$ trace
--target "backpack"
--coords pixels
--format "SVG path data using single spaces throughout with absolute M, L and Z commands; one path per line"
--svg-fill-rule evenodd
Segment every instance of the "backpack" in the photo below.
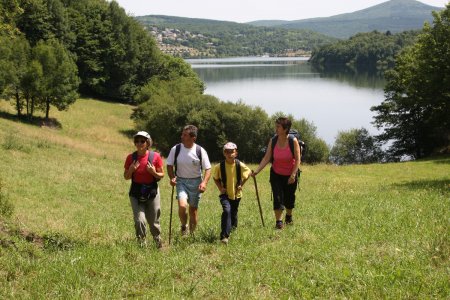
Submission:
M 291 152 L 294 157 L 295 157 L 294 148 L 294 137 L 297 138 L 298 143 L 300 148 L 300 160 L 301 162 L 301 158 L 305 155 L 306 149 L 306 144 L 301 139 L 300 134 L 297 130 L 293 129 L 290 129 L 288 135 L 288 141 Z M 272 138 L 272 142 L 271 146 L 272 150 L 271 163 L 273 163 L 273 158 L 274 148 L 276 144 L 278 139 L 278 135 L 274 135 Z
M 237 185 L 241 185 L 242 183 L 241 174 L 241 170 L 240 161 L 237 159 L 235 159 L 236 171 L 237 181 Z M 225 161 L 222 161 L 220 164 L 221 179 L 223 187 L 227 188 L 226 187 L 226 178 Z
M 174 159 L 175 175 L 177 171 L 177 158 L 181 150 L 181 143 L 177 144 L 176 146 Z M 202 170 L 202 153 L 201 151 L 202 147 L 196 144 L 196 154 L 200 161 L 200 170 Z
M 150 150 L 149 151 L 148 159 L 147 163 L 150 162 L 153 164 L 153 161 L 155 152 Z M 138 155 L 136 150 L 135 152 L 132 153 L 132 161 L 136 161 L 138 159 Z M 159 181 L 160 179 L 155 178 L 154 177 L 155 181 Z

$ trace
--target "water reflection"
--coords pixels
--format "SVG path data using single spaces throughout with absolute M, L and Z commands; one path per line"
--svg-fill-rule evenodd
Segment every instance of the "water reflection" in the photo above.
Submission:
M 379 89 L 384 87 L 385 81 L 381 74 L 375 72 L 367 71 L 359 72 L 349 69 L 320 70 L 315 68 L 308 63 L 306 58 L 229 58 L 225 59 L 195 59 L 187 60 L 200 78 L 206 82 L 219 82 L 240 80 L 250 78 L 259 79 L 270 78 L 277 79 L 305 77 L 313 78 L 316 77 L 335 80 L 347 83 L 357 87 L 366 87 Z
M 248 105 L 259 106 L 270 114 L 280 111 L 293 114 L 297 118 L 306 118 L 317 126 L 318 135 L 324 139 L 328 144 L 333 144 L 338 131 L 354 128 L 366 127 L 373 135 L 376 131 L 371 124 L 373 113 L 369 110 L 371 106 L 379 104 L 383 99 L 384 79 L 380 76 L 372 73 L 353 73 L 349 71 L 320 71 L 312 68 L 305 58 L 293 58 L 285 60 L 281 58 L 235 58 L 233 59 L 215 59 L 189 60 L 195 70 L 206 85 L 205 93 L 213 95 L 224 101 L 242 101 Z

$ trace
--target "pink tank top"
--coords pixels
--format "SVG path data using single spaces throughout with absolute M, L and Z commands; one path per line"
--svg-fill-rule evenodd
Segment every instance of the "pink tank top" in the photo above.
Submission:
M 289 146 L 287 144 L 285 148 L 279 148 L 277 144 L 276 144 L 274 148 L 273 159 L 274 157 L 272 165 L 273 169 L 277 174 L 286 176 L 290 176 L 295 165 L 295 157 L 293 156 Z

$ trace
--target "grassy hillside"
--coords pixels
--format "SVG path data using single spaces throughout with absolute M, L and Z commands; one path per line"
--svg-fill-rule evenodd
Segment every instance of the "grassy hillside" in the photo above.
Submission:
M 128 182 L 122 178 L 124 157 L 134 148 L 128 135 L 134 126 L 129 118 L 132 107 L 82 98 L 67 112 L 52 112 L 60 124 L 59 128 L 20 123 L 12 116 L 13 110 L 6 102 L 0 102 L 0 162 L 2 169 L 0 176 L 0 204 L 8 202 L 15 206 L 12 218 L 0 217 L 0 298 L 196 298 L 222 299 L 247 297 L 255 299 L 292 298 L 446 298 L 449 294 L 450 245 L 449 232 L 450 191 L 449 158 L 404 163 L 338 167 L 329 165 L 304 166 L 293 225 L 279 232 L 274 229 L 267 169 L 259 175 L 258 181 L 266 227 L 261 226 L 254 188 L 251 180 L 244 188 L 244 197 L 241 203 L 239 229 L 232 234 L 228 247 L 218 243 L 221 210 L 214 185 L 211 181 L 201 202 L 199 229 L 196 236 L 183 239 L 179 238 L 178 221 L 174 214 L 174 239 L 171 246 L 167 246 L 171 190 L 166 177 L 161 183 L 163 236 L 165 245 L 161 251 L 139 248 L 133 238 L 132 212 L 127 197 Z

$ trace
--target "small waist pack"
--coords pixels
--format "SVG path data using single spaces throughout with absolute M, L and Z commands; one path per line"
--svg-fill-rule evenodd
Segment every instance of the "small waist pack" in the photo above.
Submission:
M 136 198 L 141 202 L 145 202 L 148 200 L 153 200 L 156 196 L 158 192 L 158 186 L 157 182 L 153 182 L 150 184 L 141 184 L 132 182 L 132 184 L 130 188 L 130 195 Z

